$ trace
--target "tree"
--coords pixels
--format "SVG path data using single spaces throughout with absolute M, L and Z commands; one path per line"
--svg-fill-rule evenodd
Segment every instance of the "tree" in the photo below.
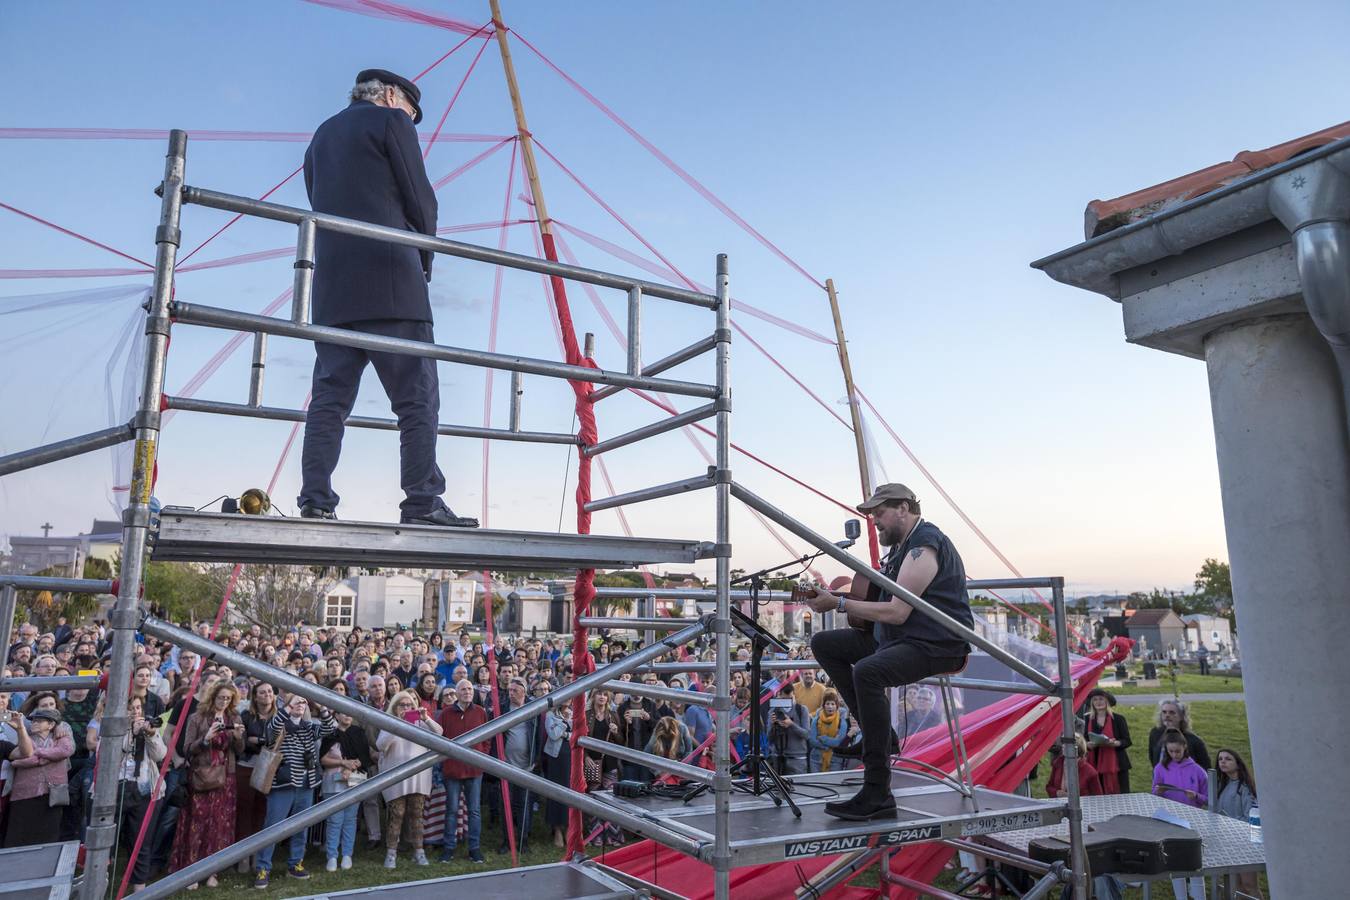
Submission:
M 1231 572 L 1229 564 L 1212 558 L 1207 558 L 1196 575 L 1194 585 L 1198 594 L 1217 600 L 1232 600 Z
M 622 587 L 629 588 L 645 586 L 645 580 L 640 572 L 623 571 L 619 572 L 597 573 L 594 577 L 595 587 Z M 589 614 L 596 616 L 609 616 L 617 613 L 631 614 L 635 607 L 635 598 L 608 598 L 596 597 L 591 602 Z
M 78 592 L 56 592 L 44 591 L 21 591 L 17 592 L 14 624 L 26 621 L 32 623 L 44 632 L 53 630 L 59 618 L 65 618 L 68 623 L 77 626 L 88 620 L 99 607 L 98 595 Z M 95 580 L 109 580 L 112 576 L 112 568 L 106 560 L 91 558 L 85 561 L 80 577 Z M 67 578 L 72 574 L 66 566 L 54 566 L 32 573 L 37 576 Z
M 322 614 L 322 598 L 329 581 L 316 576 L 309 566 L 245 565 L 241 569 L 230 603 L 231 611 L 251 624 L 259 624 L 266 633 L 282 633 L 299 622 L 318 623 Z M 223 596 L 233 567 L 221 566 L 210 572 L 220 589 L 216 596 Z
M 150 561 L 145 567 L 143 577 L 145 602 L 164 610 L 166 617 L 173 621 L 190 622 L 213 617 L 223 595 L 230 566 L 212 566 L 190 563 Z
M 1208 557 L 1196 574 L 1195 585 L 1197 595 L 1206 598 L 1209 604 L 1210 611 L 1226 618 L 1235 633 L 1237 629 L 1232 589 L 1230 564 Z
M 1155 588 L 1150 592 L 1135 591 L 1129 594 L 1126 601 L 1128 606 L 1133 609 L 1162 609 L 1171 607 L 1171 600 L 1161 589 Z

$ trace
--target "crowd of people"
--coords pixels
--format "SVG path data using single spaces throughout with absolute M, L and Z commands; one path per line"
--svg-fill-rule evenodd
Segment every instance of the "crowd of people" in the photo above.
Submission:
M 174 645 L 139 635 L 117 796 L 121 840 L 127 848 L 145 831 L 130 880 L 137 889 L 161 871 L 176 871 L 425 751 L 415 742 L 319 705 Z M 489 647 L 466 632 L 445 635 L 400 628 L 349 631 L 301 626 L 273 636 L 256 627 L 223 629 L 216 639 L 231 649 L 452 739 L 573 681 L 573 657 L 564 639 L 499 638 Z M 568 807 L 487 776 L 469 763 L 447 761 L 332 816 L 322 828 L 285 840 L 287 876 L 306 879 L 305 858 L 310 840 L 322 847 L 327 870 L 351 867 L 360 832 L 369 848 L 383 847 L 385 867 L 397 868 L 404 846 L 413 865 L 428 865 L 427 821 L 442 821 L 433 851 L 440 862 L 461 858 L 482 863 L 483 817 L 503 825 L 508 811 L 517 848 L 524 851 L 536 829 L 563 845 Z M 83 838 L 104 700 L 97 690 L 0 694 L 0 706 L 12 711 L 0 725 L 5 847 Z M 707 706 L 598 688 L 584 697 L 585 721 L 574 724 L 570 702 L 522 722 L 475 748 L 563 785 L 571 783 L 570 739 L 576 726 L 592 738 L 711 768 L 713 721 Z M 858 727 L 836 691 L 811 667 L 786 676 L 778 700 L 761 708 L 760 751 L 784 775 L 856 766 Z M 1208 804 L 1209 749 L 1191 729 L 1185 705 L 1171 700 L 1161 704 L 1148 741 L 1153 793 L 1203 808 Z M 1079 726 L 1079 779 L 1083 795 L 1129 793 L 1131 732 L 1108 690 L 1092 690 Z M 20 624 L 5 675 L 62 675 L 107 667 L 109 634 L 98 624 L 73 629 L 62 622 L 49 634 Z M 1218 751 L 1217 812 L 1245 819 L 1257 793 L 1250 771 L 1236 750 Z M 610 788 L 621 779 L 651 784 L 660 773 L 601 751 L 585 750 L 582 777 L 588 789 Z M 751 689 L 746 671 L 732 671 L 733 725 L 730 737 L 738 757 L 749 753 Z M 906 735 L 943 723 L 931 688 L 909 685 L 902 699 Z M 645 673 L 619 677 L 687 692 L 711 689 L 698 675 Z M 591 645 L 598 665 L 624 658 L 628 642 L 606 638 Z M 251 861 L 255 886 L 268 886 L 275 850 L 268 846 Z M 260 757 L 280 757 L 270 790 L 260 792 L 254 774 Z M 588 822 L 587 837 L 597 842 L 623 840 L 617 829 Z M 1052 798 L 1063 791 L 1062 761 L 1055 757 L 1046 790 Z M 711 649 L 696 645 L 691 660 L 711 660 Z M 508 850 L 505 827 L 497 851 Z
M 216 662 L 149 636 L 138 635 L 126 734 L 122 739 L 117 801 L 122 846 L 129 849 L 141 838 L 130 884 L 137 890 L 161 872 L 176 871 L 425 751 L 420 745 Z M 451 739 L 573 681 L 573 656 L 563 639 L 504 639 L 487 646 L 464 632 L 447 635 L 400 628 L 342 631 L 301 625 L 274 636 L 255 626 L 222 629 L 215 640 L 241 653 Z M 435 859 L 482 861 L 483 817 L 504 825 L 508 812 L 517 849 L 526 850 L 538 823 L 558 846 L 563 845 L 569 808 L 493 778 L 470 764 L 447 760 L 333 816 L 321 828 L 284 840 L 286 875 L 306 879 L 305 856 L 311 841 L 323 847 L 326 869 L 350 868 L 361 831 L 369 848 L 384 847 L 384 867 L 397 868 L 404 847 L 413 865 L 428 865 L 427 822 L 441 821 Z M 96 689 L 0 694 L 0 705 L 13 711 L 0 728 L 6 847 L 84 838 L 105 700 Z M 705 705 L 662 700 L 601 688 L 584 697 L 585 722 L 573 723 L 570 702 L 522 722 L 475 748 L 563 785 L 571 784 L 571 736 L 577 724 L 590 736 L 657 755 L 711 768 L 712 716 Z M 785 677 L 780 701 L 762 710 L 760 750 L 784 774 L 844 768 L 841 750 L 857 740 L 858 726 L 832 690 L 809 668 Z M 9 651 L 6 676 L 66 675 L 108 667 L 110 633 L 100 623 L 74 629 L 62 622 L 49 634 L 23 623 Z M 607 754 L 586 750 L 582 770 L 587 789 L 610 787 L 623 778 L 652 784 L 660 773 Z M 750 750 L 748 673 L 735 671 L 732 742 L 740 754 Z M 698 676 L 644 674 L 641 681 L 690 693 L 711 688 Z M 631 646 L 621 639 L 602 639 L 591 644 L 597 665 L 622 659 Z M 251 860 L 255 887 L 268 886 L 278 848 L 268 846 Z M 259 760 L 279 758 L 269 790 L 259 790 Z M 597 823 L 590 836 L 596 842 L 623 840 L 621 833 Z M 929 697 L 910 696 L 918 721 L 929 715 Z M 701 646 L 690 658 L 712 660 L 711 647 Z M 430 809 L 431 797 L 444 797 L 444 808 Z M 200 622 L 194 629 L 207 638 L 211 625 Z M 497 851 L 509 850 L 506 827 Z M 202 882 L 209 888 L 219 884 L 214 873 Z

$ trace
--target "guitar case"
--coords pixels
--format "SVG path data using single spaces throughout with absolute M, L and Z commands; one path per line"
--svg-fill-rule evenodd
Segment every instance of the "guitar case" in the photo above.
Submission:
M 1196 872 L 1202 868 L 1202 839 L 1195 830 L 1150 817 L 1134 815 L 1120 815 L 1092 826 L 1083 834 L 1089 869 L 1092 874 L 1152 875 L 1170 872 Z M 1035 860 L 1048 863 L 1059 862 L 1072 865 L 1068 838 L 1047 837 L 1035 839 L 1029 843 L 1028 855 Z

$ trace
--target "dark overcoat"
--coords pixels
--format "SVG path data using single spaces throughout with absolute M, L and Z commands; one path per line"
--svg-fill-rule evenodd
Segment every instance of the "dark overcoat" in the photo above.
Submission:
M 437 222 L 437 200 L 425 170 L 415 129 L 406 112 L 357 100 L 318 127 L 304 156 L 304 176 L 311 209 L 434 236 Z M 321 325 L 343 325 L 373 319 L 432 321 L 428 290 L 433 255 L 428 251 L 318 229 L 312 304 L 312 322 Z

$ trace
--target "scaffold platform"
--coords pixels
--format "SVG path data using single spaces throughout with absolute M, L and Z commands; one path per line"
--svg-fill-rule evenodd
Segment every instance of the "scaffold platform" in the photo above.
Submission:
M 706 542 L 634 537 L 477 529 L 202 512 L 170 507 L 163 509 L 152 558 L 162 561 L 429 568 L 458 568 L 504 570 L 575 570 L 581 568 L 626 568 L 646 564 L 688 565 L 711 554 L 712 545 Z
M 771 798 L 733 792 L 730 812 L 732 865 L 736 867 L 808 857 L 837 855 L 876 847 L 889 847 L 1053 825 L 1066 815 L 1066 801 L 1037 799 L 975 787 L 975 804 L 954 789 L 918 773 L 892 771 L 892 790 L 899 811 L 895 817 L 865 822 L 849 822 L 826 814 L 824 804 L 851 796 L 861 784 L 861 770 L 791 776 L 786 779 L 796 788 L 793 798 L 803 813 L 798 820 L 786 804 L 777 807 Z M 658 816 L 667 826 L 699 841 L 710 850 L 714 841 L 715 816 L 712 796 L 706 794 L 691 803 L 663 797 L 617 798 L 610 792 L 600 792 L 594 796 L 625 810 Z
M 79 842 L 69 842 L 44 844 L 0 850 L 0 897 L 28 900 L 66 900 L 72 896 L 72 888 L 79 848 Z
M 380 900 L 438 900 L 465 891 L 476 900 L 490 900 L 494 898 L 568 898 L 572 900 L 609 900 L 647 896 L 597 868 L 583 863 L 558 863 L 371 887 L 363 887 L 344 891 L 309 895 L 298 900 L 326 900 L 330 898 L 364 896 L 378 894 Z

